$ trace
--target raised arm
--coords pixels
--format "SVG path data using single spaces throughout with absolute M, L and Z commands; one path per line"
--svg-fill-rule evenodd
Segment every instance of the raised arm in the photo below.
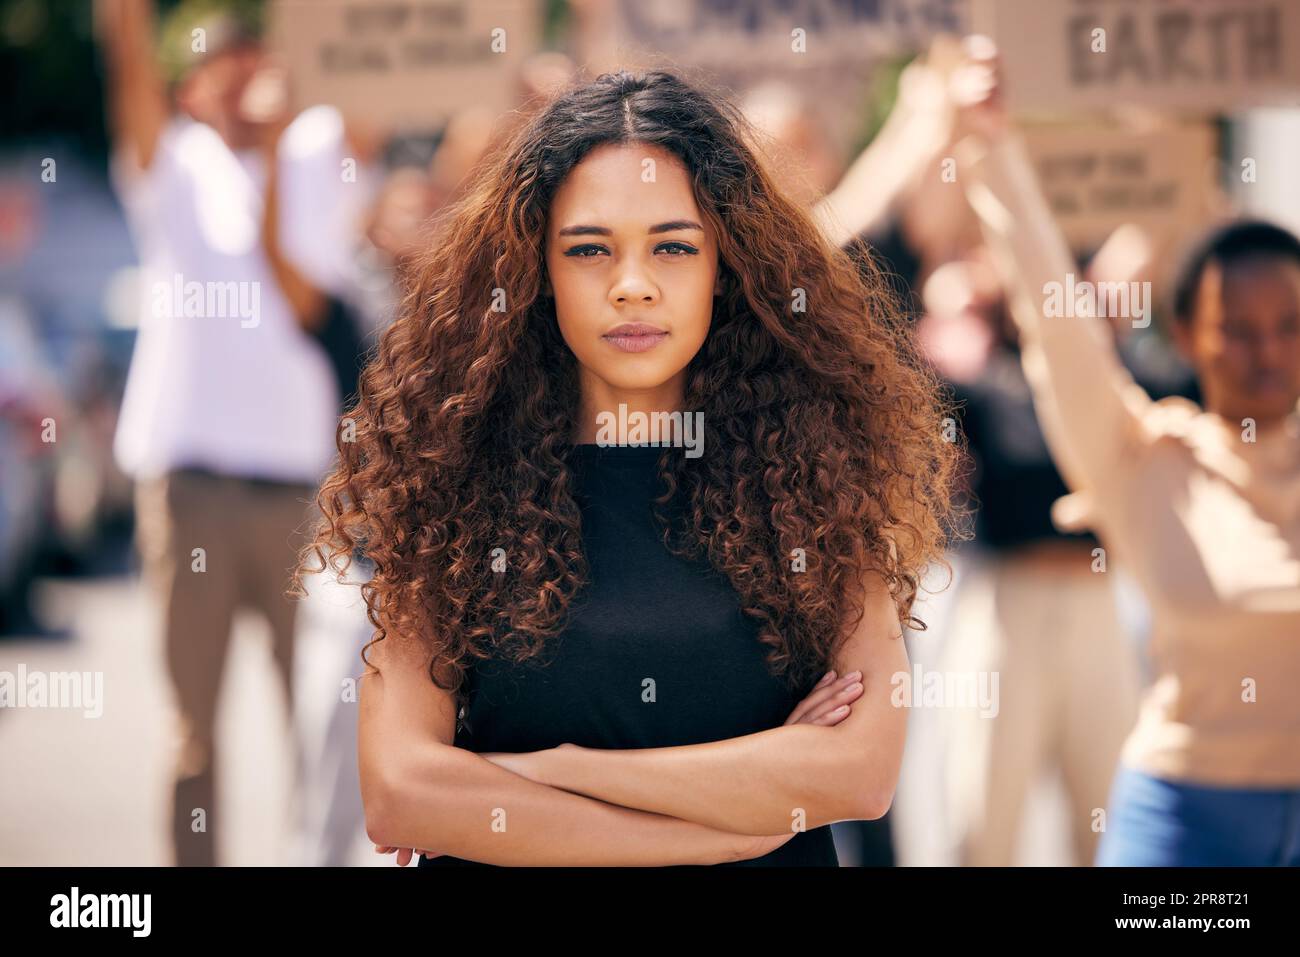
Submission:
M 1021 138 L 1008 129 L 990 142 L 969 141 L 963 155 L 965 189 L 1000 268 L 1013 316 L 1020 333 L 1022 365 L 1034 395 L 1035 406 L 1046 439 L 1065 480 L 1072 489 L 1100 489 L 1132 449 L 1151 401 L 1120 361 L 1107 318 L 1077 314 L 1077 305 L 1066 302 L 1087 278 L 1075 262 L 1045 200 Z M 1063 307 L 1047 316 L 1048 303 L 1058 303 Z
M 168 116 L 166 93 L 154 46 L 154 14 L 152 0 L 97 0 L 95 9 L 97 37 L 105 60 L 109 120 L 115 147 L 126 150 L 139 170 L 150 167 L 159 138 Z
M 901 766 L 906 728 L 906 712 L 892 703 L 891 677 L 909 668 L 895 605 L 880 583 L 867 588 L 865 616 L 839 652 L 835 666 L 840 675 L 860 672 L 863 689 L 848 718 L 831 727 L 797 722 L 736 738 L 688 746 L 627 750 L 607 750 L 565 746 L 547 751 L 493 757 L 545 783 L 627 807 L 659 813 L 713 827 L 755 835 L 778 835 L 797 825 L 806 830 L 843 820 L 876 819 L 890 807 Z
M 873 140 L 854 161 L 835 188 L 819 201 L 811 211 L 814 220 L 831 244 L 838 248 L 879 224 L 915 179 L 937 159 L 948 140 L 952 125 L 951 112 L 941 90 L 936 88 L 939 78 L 923 64 L 908 65 L 901 76 L 898 102 Z
M 531 781 L 452 744 L 455 722 L 452 696 L 432 684 L 425 670 L 425 656 L 409 643 L 390 637 L 372 647 L 371 660 L 378 670 L 361 679 L 359 727 L 359 766 L 367 834 L 378 845 L 426 849 L 488 864 L 536 866 L 649 866 L 720 863 L 751 858 L 775 849 L 794 835 L 789 830 L 780 838 L 759 839 L 662 815 L 612 805 Z
M 289 303 L 295 318 L 301 328 L 310 333 L 318 328 L 326 317 L 328 301 L 325 293 L 314 285 L 290 259 L 283 248 L 281 241 L 281 194 L 279 160 L 276 145 L 283 130 L 283 125 L 270 139 L 265 151 L 267 170 L 261 235 L 264 250 L 276 281 Z
M 976 36 L 962 42 L 961 55 L 948 65 L 961 82 L 947 84 L 956 101 L 961 140 L 956 151 L 961 166 L 960 179 L 999 269 L 1020 338 L 1022 366 L 1032 390 L 1038 418 L 1058 469 L 1072 490 L 1102 493 L 1140 442 L 1142 422 L 1154 404 L 1120 362 L 1109 320 L 1088 307 L 1086 277 L 1077 265 L 1043 195 L 1023 141 L 1008 121 L 1002 96 L 997 49 L 988 38 Z

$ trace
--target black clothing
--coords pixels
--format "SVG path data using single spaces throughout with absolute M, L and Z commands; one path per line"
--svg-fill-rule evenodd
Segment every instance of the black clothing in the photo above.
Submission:
M 575 446 L 570 461 L 575 477 L 575 497 L 581 510 L 583 545 L 590 570 L 588 583 L 571 606 L 566 626 L 545 653 L 545 665 L 532 660 L 516 667 L 500 656 L 474 665 L 470 680 L 470 700 L 454 743 L 473 752 L 529 752 L 568 743 L 599 749 L 636 749 L 696 744 L 740 736 L 780 726 L 812 686 L 795 691 L 767 670 L 756 622 L 741 612 L 738 596 L 726 578 L 703 562 L 687 562 L 668 553 L 652 516 L 650 502 L 658 493 L 657 463 L 664 449 L 648 446 L 601 447 L 589 444 Z M 768 856 L 724 866 L 839 865 L 829 825 L 800 833 Z M 419 866 L 475 865 L 446 855 L 432 859 L 419 858 Z
M 1074 539 L 1093 547 L 1097 539 L 1090 533 L 1066 534 L 1056 529 L 1049 516 L 1052 503 L 1069 492 L 1058 472 L 1040 428 L 1018 350 L 1007 343 L 996 347 L 980 377 L 972 383 L 950 383 L 961 423 L 975 466 L 971 488 L 978 505 L 975 531 L 979 543 L 998 552 L 1042 540 Z M 1133 336 L 1120 348 L 1119 357 L 1135 380 L 1154 400 L 1175 394 L 1198 401 L 1194 378 L 1153 335 Z
M 329 362 L 336 383 L 340 413 L 345 412 L 356 401 L 361 371 L 369 357 L 370 342 L 362 326 L 362 320 L 352 305 L 335 296 L 328 296 L 324 306 L 324 316 L 318 324 L 306 334 L 319 345 Z

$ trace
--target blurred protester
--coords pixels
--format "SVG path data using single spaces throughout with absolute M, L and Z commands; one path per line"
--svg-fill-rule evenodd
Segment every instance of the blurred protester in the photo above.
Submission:
M 805 206 L 812 206 L 827 194 L 843 171 L 828 136 L 801 94 L 788 82 L 772 80 L 750 89 L 741 100 L 742 111 L 766 140 L 758 145 L 765 148 L 765 157 L 777 178 L 778 184 L 789 197 Z
M 832 239 L 857 234 L 846 247 L 892 274 L 904 313 L 926 309 L 917 329 L 921 347 L 949 384 L 963 409 L 963 431 L 975 464 L 971 491 L 977 505 L 976 543 L 953 557 L 972 571 L 954 596 L 943 669 L 972 674 L 996 672 L 1007 680 L 998 717 L 960 709 L 946 714 L 949 834 L 955 858 L 963 864 L 1010 864 L 1030 785 L 1049 764 L 1061 767 L 1077 824 L 1071 836 L 1078 859 L 1091 862 L 1097 846 L 1088 811 L 1103 804 L 1120 746 L 1136 712 L 1138 669 L 1117 610 L 1114 581 L 1092 572 L 1095 537 L 1058 531 L 1051 521 L 1051 505 L 1068 491 L 1050 460 L 1019 365 L 1016 339 L 998 284 L 980 248 L 977 224 L 950 165 L 952 147 L 965 133 L 964 110 L 995 92 L 979 71 L 965 66 L 960 47 L 940 39 L 926 56 L 903 70 L 898 100 L 883 129 L 817 209 Z M 1094 260 L 1099 270 L 1133 269 L 1145 264 L 1150 249 L 1134 250 L 1133 235 L 1126 231 Z M 1145 342 L 1130 363 L 1142 380 L 1162 353 Z M 1168 381 L 1153 381 L 1163 395 L 1172 391 L 1173 371 L 1161 369 Z M 1061 618 L 1079 625 L 1071 631 L 1049 623 Z M 1062 602 L 1080 613 L 1062 614 Z
M 792 198 L 813 209 L 821 224 L 828 214 L 817 206 L 828 194 L 842 170 L 829 140 L 814 118 L 797 90 L 782 81 L 771 81 L 748 90 L 740 103 L 741 110 L 761 137 L 757 145 L 782 190 Z M 892 809 L 877 819 L 842 822 L 832 825 L 837 847 L 843 847 L 845 861 L 864 867 L 894 866 L 897 862 L 894 845 Z M 850 255 L 861 256 L 865 250 L 850 238 L 839 243 Z M 868 256 L 857 260 L 863 272 L 873 273 L 875 266 Z M 883 265 L 887 271 L 892 264 L 887 261 Z
M 947 713 L 947 800 L 953 855 L 960 865 L 1012 865 L 1030 790 L 1042 771 L 1059 768 L 1071 809 L 1071 842 L 1079 863 L 1093 862 L 1099 836 L 1092 826 L 1091 810 L 1103 806 L 1122 743 L 1135 717 L 1141 676 L 1133 646 L 1134 616 L 1121 606 L 1120 570 L 1100 575 L 1094 552 L 1099 543 L 1090 533 L 1058 528 L 1052 520 L 1052 504 L 1069 493 L 1051 459 L 1021 366 L 1017 332 L 986 250 L 980 249 L 966 259 L 937 269 L 924 288 L 925 313 L 918 326 L 919 343 L 952 388 L 973 465 L 971 492 L 977 507 L 974 545 L 962 548 L 970 570 L 956 596 L 942 669 L 965 673 L 998 672 L 1001 698 L 995 718 L 960 709 Z M 1086 276 L 1092 281 L 1130 281 L 1147 270 L 1152 249 L 1133 228 L 1121 227 L 1093 258 Z M 1188 385 L 1160 349 L 1149 344 L 1122 353 L 1130 373 L 1153 396 L 1180 394 Z
M 936 166 L 956 133 L 957 111 L 951 106 L 937 73 L 920 60 L 903 69 L 898 96 L 882 128 L 829 192 L 819 195 L 830 176 L 829 161 L 822 151 L 824 144 L 796 118 L 800 112 L 790 101 L 792 94 L 769 85 L 752 91 L 743 103 L 757 126 L 772 138 L 769 150 L 776 152 L 812 148 L 803 177 L 810 188 L 795 192 L 811 202 L 813 218 L 830 241 L 844 249 L 873 281 L 881 281 L 891 292 L 905 322 L 915 320 L 923 275 L 950 256 L 960 237 L 965 200 L 950 184 L 942 183 Z M 838 839 L 851 843 L 850 853 L 860 866 L 893 866 L 896 862 L 893 808 L 876 820 L 844 822 L 835 826 Z M 786 159 L 776 168 L 787 171 L 787 188 L 795 170 Z
M 1107 810 L 1097 863 L 1105 865 L 1300 865 L 1300 699 L 1292 693 L 1300 676 L 1300 367 L 1300 240 L 1265 222 L 1235 222 L 1214 231 L 1192 255 L 1175 289 L 1173 332 L 1199 379 L 1203 407 L 1177 396 L 1153 401 L 1120 362 L 1115 345 L 1096 309 L 1059 311 L 1051 299 L 1079 272 L 1039 188 L 1022 141 L 1009 129 L 998 96 L 991 96 L 970 111 L 972 138 L 963 147 L 963 181 L 995 252 L 1020 335 L 1022 364 L 1049 447 L 1074 495 L 1056 505 L 1063 523 L 1094 528 L 1110 553 L 1133 573 L 1152 609 L 1152 682 L 1143 694 L 1137 723 L 1124 743 Z M 987 42 L 971 48 L 973 65 L 996 77 L 996 53 Z
M 70 429 L 72 408 L 43 356 L 34 328 L 34 317 L 18 296 L 0 296 L 0 637 L 48 634 L 31 607 L 31 586 L 44 540 L 45 526 L 50 525 L 54 509 L 53 496 L 57 429 Z
M 181 865 L 214 865 L 222 816 L 216 805 L 215 713 L 235 609 L 244 605 L 260 611 L 270 625 L 273 658 L 287 705 L 292 706 L 295 603 L 285 595 L 297 554 L 296 539 L 319 479 L 333 458 L 341 382 L 321 337 L 350 283 L 352 236 L 361 190 L 346 174 L 350 151 L 338 112 L 318 106 L 289 119 L 282 76 L 269 68 L 247 3 L 205 15 L 214 5 L 183 3 L 169 14 L 161 57 L 155 50 L 153 9 L 149 0 L 99 0 L 97 29 L 106 67 L 115 182 L 136 240 L 143 279 L 141 320 L 114 445 L 121 467 L 137 480 L 137 535 L 145 572 L 161 603 L 167 670 L 176 696 L 178 744 L 171 814 L 174 860 Z
M 919 309 L 919 291 L 932 270 L 961 256 L 980 239 L 974 217 L 951 171 L 950 146 L 963 134 L 958 107 L 962 97 L 978 97 L 981 91 L 962 88 L 955 102 L 948 86 L 957 85 L 939 68 L 954 58 L 949 37 L 937 39 L 926 56 L 910 63 L 900 74 L 897 98 L 880 130 L 839 181 L 814 207 L 814 215 L 828 239 L 850 250 L 865 272 L 879 268 L 889 280 L 906 318 L 914 319 Z
M 577 67 L 570 57 L 558 51 L 541 51 L 530 56 L 523 65 L 520 76 L 520 113 L 529 114 L 541 108 L 577 78 Z
M 1062 533 L 1051 524 L 1051 505 L 1068 491 L 1053 465 L 1034 411 L 996 276 L 981 258 L 940 267 L 926 284 L 920 342 L 950 384 L 960 409 L 961 430 L 973 459 L 972 494 L 977 503 L 975 547 L 962 549 L 969 568 L 956 597 L 940 670 L 945 673 L 999 675 L 996 713 L 958 707 L 944 713 L 948 835 L 956 864 L 964 866 L 1008 866 L 1015 863 L 1016 844 L 1032 787 L 1046 770 L 1060 770 L 1070 804 L 1071 840 L 1077 863 L 1091 863 L 1098 839 L 1092 827 L 1091 810 L 1103 806 L 1122 742 L 1135 717 L 1139 687 L 1136 658 L 1125 638 L 1109 577 L 1095 572 L 1093 536 Z
M 427 248 L 431 223 L 436 214 L 458 198 L 469 171 L 486 152 L 499 126 L 492 114 L 480 108 L 469 108 L 453 116 L 446 124 L 427 168 L 405 164 L 391 170 L 384 179 L 365 225 L 366 236 L 386 270 L 390 270 L 387 281 L 396 286 L 401 283 L 397 275 Z M 381 321 L 387 323 L 387 314 Z
M 428 167 L 401 165 L 387 173 L 364 223 L 367 245 L 360 258 L 377 328 L 387 325 L 397 308 L 409 270 L 428 248 L 430 225 L 437 214 L 459 197 L 465 178 L 487 149 L 496 125 L 495 117 L 479 108 L 468 108 L 448 120 Z M 355 696 L 332 693 L 323 714 L 311 714 L 299 724 L 313 741 L 306 772 L 312 800 L 295 840 L 294 860 L 305 866 L 343 866 L 364 827 L 357 762 L 357 721 Z M 358 553 L 346 588 L 326 575 L 311 575 L 303 629 L 306 638 L 325 637 L 319 645 L 329 650 L 319 660 L 319 689 L 337 689 L 356 679 L 362 648 L 374 633 L 357 586 L 374 572 L 370 560 Z M 322 711 L 308 707 L 303 712 Z

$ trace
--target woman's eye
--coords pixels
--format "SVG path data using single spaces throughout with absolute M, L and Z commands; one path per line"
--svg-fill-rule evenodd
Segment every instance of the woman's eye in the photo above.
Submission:
M 698 250 L 684 243 L 676 242 L 662 244 L 656 251 L 672 252 L 673 256 L 690 255 L 696 254 Z
M 570 249 L 564 254 L 568 256 L 582 258 L 590 258 L 604 251 L 603 247 L 592 244 L 584 244 Z
M 673 258 L 697 254 L 698 250 L 688 244 L 680 242 L 667 242 L 659 245 L 654 251 L 668 253 Z M 608 252 L 605 247 L 594 244 L 583 244 L 572 248 L 564 252 L 566 256 L 578 258 L 592 258 Z

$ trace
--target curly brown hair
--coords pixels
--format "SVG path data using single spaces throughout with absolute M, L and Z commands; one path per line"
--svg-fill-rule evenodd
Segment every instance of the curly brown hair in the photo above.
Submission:
M 953 488 L 960 450 L 942 434 L 947 402 L 932 372 L 919 359 L 881 275 L 828 244 L 805 211 L 781 195 L 755 151 L 752 130 L 726 98 L 659 70 L 604 75 L 559 95 L 479 164 L 461 198 L 439 218 L 428 252 L 412 271 L 404 302 L 362 375 L 357 400 L 344 420 L 356 435 L 339 435 L 339 462 L 317 494 L 322 516 L 306 552 L 343 575 L 356 555 L 368 557 L 374 569 L 362 589 L 375 634 L 361 654 L 390 634 L 413 637 L 429 655 L 429 677 L 461 702 L 472 662 L 497 654 L 519 661 L 537 655 L 560 629 L 588 574 L 570 459 L 579 394 L 576 359 L 560 337 L 553 300 L 542 294 L 549 201 L 569 172 L 597 145 L 635 143 L 663 147 L 681 160 L 718 241 L 723 294 L 716 298 L 707 340 L 687 368 L 686 407 L 709 423 L 709 452 L 696 459 L 666 449 L 657 465 L 663 492 L 654 507 L 670 552 L 710 563 L 732 582 L 746 614 L 758 620 L 770 670 L 800 688 L 826 667 L 842 638 L 862 618 L 865 576 L 878 573 L 898 602 L 899 622 L 925 628 L 911 613 L 922 575 L 956 530 Z M 510 556 L 506 572 L 492 571 L 494 549 Z M 807 569 L 792 571 L 799 548 Z

